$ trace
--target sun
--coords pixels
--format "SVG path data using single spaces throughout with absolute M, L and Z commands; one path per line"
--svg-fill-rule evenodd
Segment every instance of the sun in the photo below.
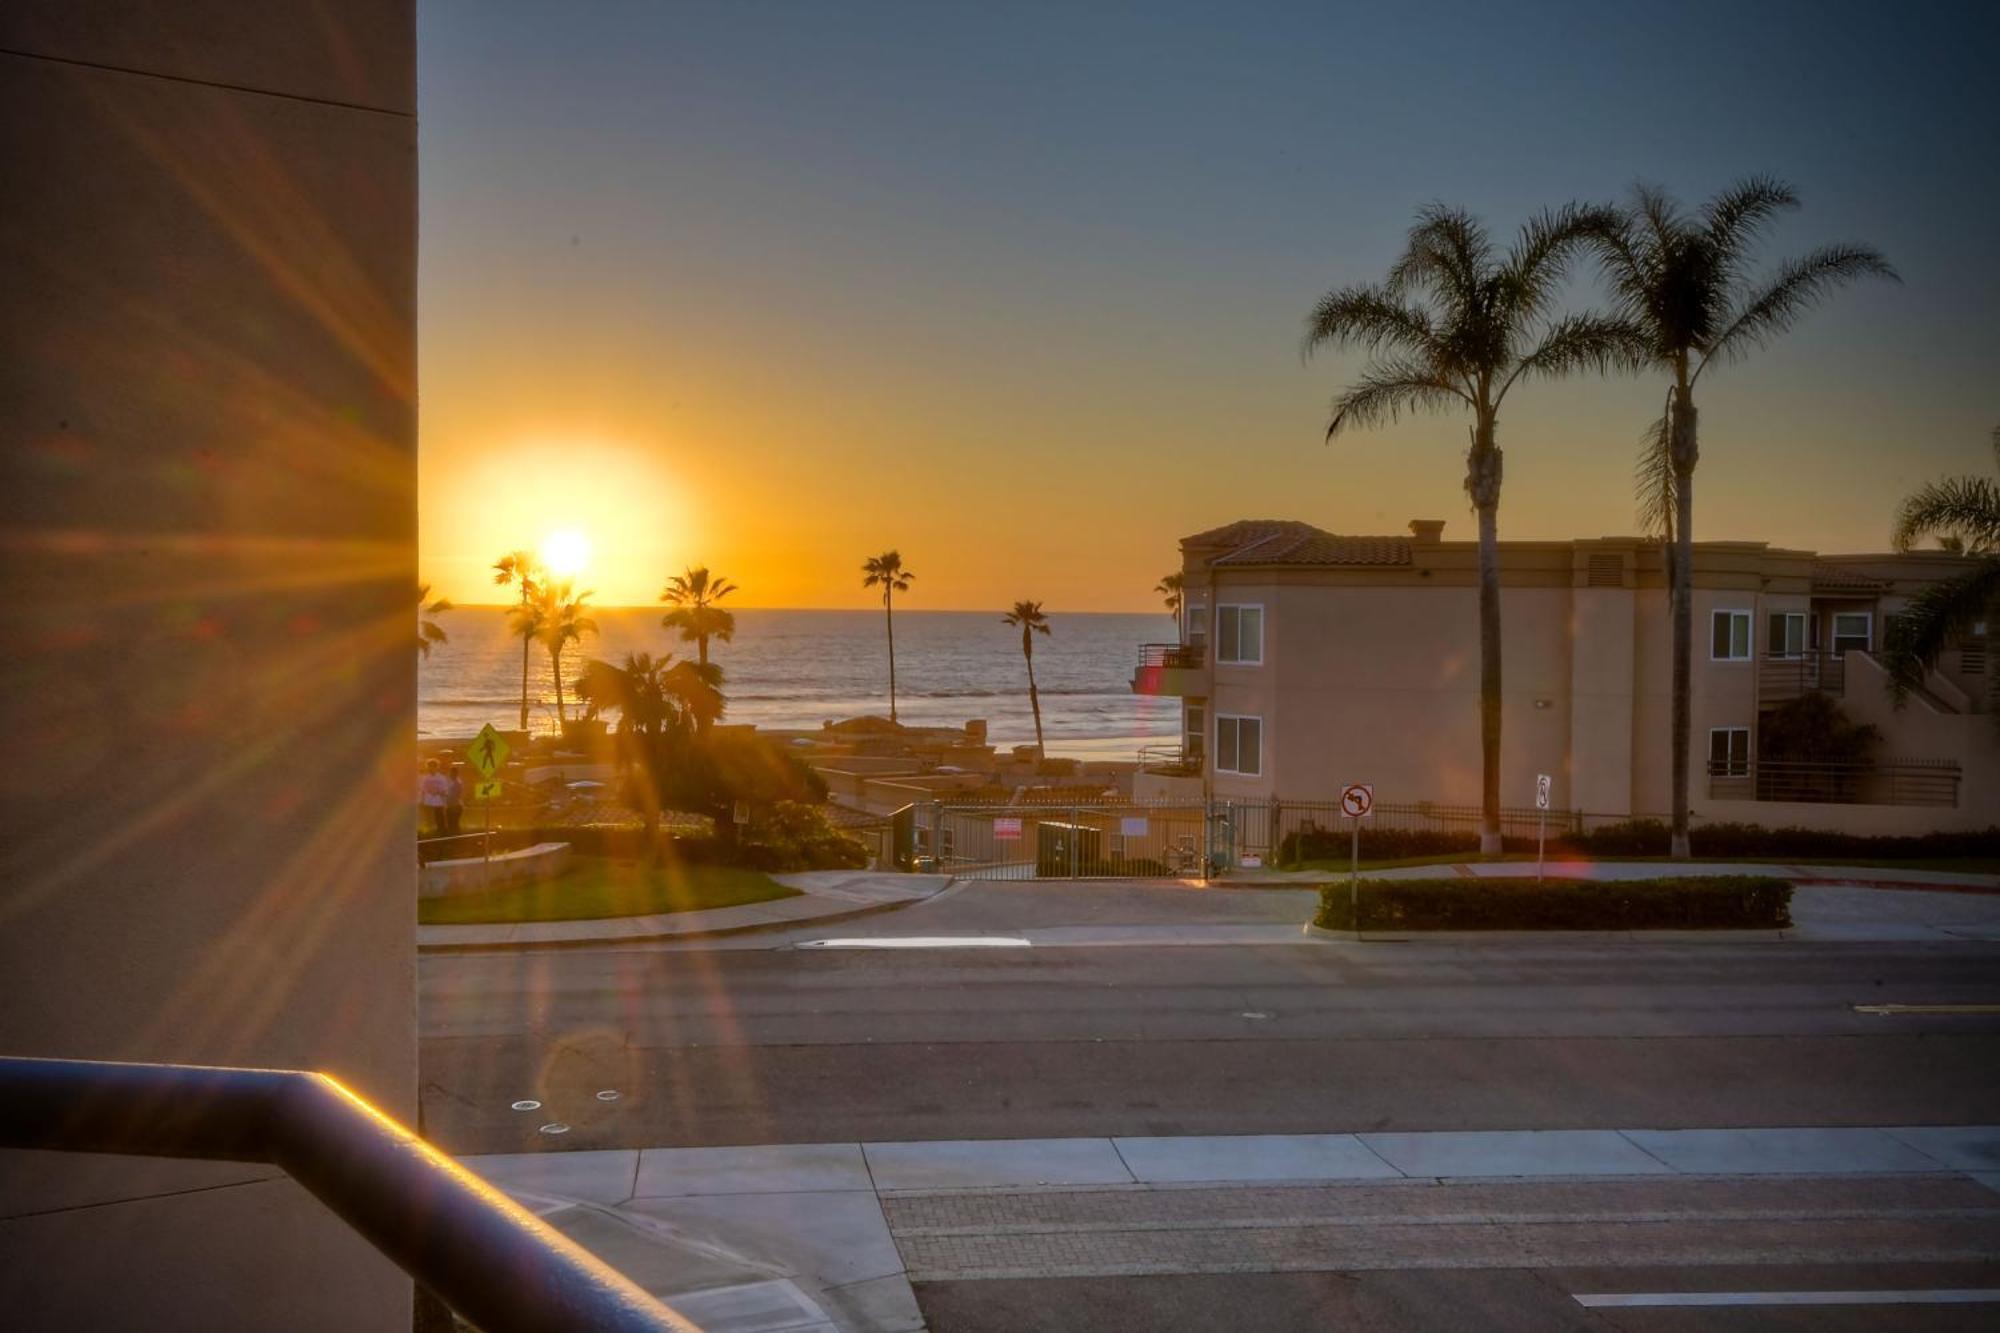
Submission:
M 588 565 L 591 554 L 591 546 L 587 537 L 579 531 L 565 528 L 550 532 L 541 543 L 540 560 L 548 570 L 560 577 L 572 577 L 582 572 Z

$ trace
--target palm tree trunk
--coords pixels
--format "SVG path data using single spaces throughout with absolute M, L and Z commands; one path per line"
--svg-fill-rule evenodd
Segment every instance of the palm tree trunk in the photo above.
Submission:
M 533 640 L 524 634 L 521 685 L 520 716 L 520 728 L 525 734 L 529 725 L 529 689 L 530 655 Z
M 889 677 L 891 712 L 890 719 L 893 723 L 898 721 L 896 699 L 896 680 L 893 626 L 893 616 L 890 595 L 885 591 L 884 600 L 887 629 L 889 660 Z
M 1677 384 L 1671 401 L 1670 448 L 1676 488 L 1672 561 L 1672 648 L 1671 825 L 1670 856 L 1686 860 L 1691 854 L 1689 830 L 1689 796 L 1691 731 L 1692 579 L 1692 476 L 1698 454 L 1696 413 L 1688 387 Z
M 1494 444 L 1494 424 L 1489 420 L 1479 423 L 1468 459 L 1467 489 L 1476 509 L 1478 529 L 1481 746 L 1482 778 L 1480 853 L 1493 856 L 1503 850 L 1500 820 L 1500 762 L 1502 731 L 1502 659 L 1499 560 L 1497 545 L 1497 512 L 1502 472 L 1500 452 Z
M 552 669 L 555 680 L 555 689 L 558 708 L 559 732 L 566 724 L 565 702 L 560 664 L 562 651 L 559 645 L 551 649 Z
M 1032 665 L 1032 654 L 1027 655 L 1027 665 L 1030 688 L 1030 700 L 1034 718 L 1037 740 L 1038 762 L 1046 763 L 1046 755 L 1043 737 L 1043 729 L 1037 688 Z

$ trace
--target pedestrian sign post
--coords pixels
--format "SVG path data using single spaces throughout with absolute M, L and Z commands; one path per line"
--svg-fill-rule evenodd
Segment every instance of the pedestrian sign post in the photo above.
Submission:
M 1340 802 L 1342 813 L 1350 819 L 1352 830 L 1350 883 L 1350 920 L 1358 936 L 1360 928 L 1358 909 L 1358 859 L 1360 821 L 1372 815 L 1373 803 L 1372 784 L 1350 784 L 1342 790 Z
M 475 794 L 482 804 L 482 886 L 488 878 L 491 854 L 491 834 L 490 805 L 492 800 L 501 794 L 502 785 L 498 776 L 510 751 L 509 743 L 489 722 L 481 730 L 468 748 L 467 757 L 481 778 L 475 789 Z
M 1538 832 L 1537 883 L 1541 882 L 1543 878 L 1547 818 L 1551 803 L 1552 778 L 1546 774 L 1537 774 L 1535 803 L 1538 811 Z

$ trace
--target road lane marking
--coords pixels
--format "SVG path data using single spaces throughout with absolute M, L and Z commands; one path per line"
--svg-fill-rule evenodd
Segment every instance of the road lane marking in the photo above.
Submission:
M 854 937 L 821 939 L 801 942 L 797 948 L 850 949 L 932 949 L 955 948 L 1032 948 L 1031 942 L 1025 938 L 996 936 L 955 937 L 939 936 L 911 936 L 907 937 Z
M 1878 1015 L 1922 1014 L 2000 1014 L 2000 1004 L 1858 1004 L 1851 1006 L 1854 1012 Z
M 2000 1289 L 1935 1289 L 1925 1290 L 1677 1292 L 1645 1293 L 1575 1294 L 1573 1299 L 1584 1307 L 1803 1306 L 2000 1303 Z

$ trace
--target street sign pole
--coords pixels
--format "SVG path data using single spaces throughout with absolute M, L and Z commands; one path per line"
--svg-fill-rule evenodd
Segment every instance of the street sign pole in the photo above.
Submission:
M 1546 774 L 1537 774 L 1536 803 L 1538 810 L 1537 882 L 1541 884 L 1544 874 L 1545 850 L 1547 816 L 1551 801 L 1552 778 Z
M 1351 820 L 1350 909 L 1350 920 L 1358 938 L 1360 930 L 1358 910 L 1358 882 L 1359 836 L 1361 820 L 1372 813 L 1372 786 L 1365 784 L 1349 784 L 1341 793 L 1340 810 Z

